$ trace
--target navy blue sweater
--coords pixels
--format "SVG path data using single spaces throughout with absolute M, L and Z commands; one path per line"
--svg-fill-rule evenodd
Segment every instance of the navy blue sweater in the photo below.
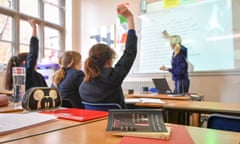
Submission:
M 120 105 L 124 108 L 125 108 L 124 96 L 122 90 L 121 85 L 124 79 L 129 72 L 134 61 L 136 56 L 137 50 L 137 37 L 135 31 L 136 30 L 129 30 L 128 33 L 126 44 L 126 46 L 123 54 L 119 60 L 113 68 L 106 68 L 102 69 L 101 74 L 99 77 L 92 79 L 89 83 L 83 82 L 82 83 L 79 88 L 79 92 L 81 97 L 83 101 L 90 102 L 114 103 L 118 103 Z
M 27 90 L 32 87 L 47 87 L 47 83 L 45 82 L 44 78 L 41 74 L 37 72 L 35 68 L 37 63 L 38 54 L 39 48 L 39 42 L 37 38 L 35 37 L 31 37 L 30 44 L 30 48 L 29 53 L 27 57 L 26 66 L 26 83 L 25 89 Z
M 179 80 L 184 80 L 188 79 L 188 71 L 187 54 L 187 48 L 183 46 L 181 46 L 181 49 L 178 55 L 174 56 L 174 52 L 173 54 L 171 63 L 172 67 L 172 68 L 168 69 L 170 70 L 168 71 L 172 73 L 172 77 L 174 81 Z
M 83 108 L 83 106 L 81 102 L 81 98 L 79 94 L 78 89 L 83 80 L 85 76 L 85 75 L 82 70 L 77 70 L 70 68 L 65 70 L 65 75 L 64 79 L 60 82 L 57 89 L 58 89 L 61 95 L 62 99 L 66 99 L 70 100 L 73 106 L 73 107 L 82 108 Z

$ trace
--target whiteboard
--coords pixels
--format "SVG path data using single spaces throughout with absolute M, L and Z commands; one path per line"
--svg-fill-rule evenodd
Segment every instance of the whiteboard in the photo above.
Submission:
M 201 1 L 196 1 L 189 4 L 178 5 L 178 6 L 171 8 L 163 8 L 163 1 L 159 1 L 154 3 L 148 4 L 146 13 L 140 16 L 141 18 L 141 26 L 139 51 L 138 58 L 138 62 L 135 64 L 134 73 L 160 73 L 159 66 L 165 65 L 169 67 L 171 66 L 172 49 L 170 48 L 169 41 L 162 37 L 162 31 L 167 30 L 171 35 L 176 34 L 181 36 L 182 40 L 182 44 L 188 48 L 188 60 L 193 67 L 193 71 L 198 72 L 214 71 L 233 70 L 240 69 L 240 43 L 239 45 L 240 37 L 240 25 L 239 20 L 234 19 L 234 15 L 238 16 L 240 5 L 240 1 L 234 0 L 203 0 Z

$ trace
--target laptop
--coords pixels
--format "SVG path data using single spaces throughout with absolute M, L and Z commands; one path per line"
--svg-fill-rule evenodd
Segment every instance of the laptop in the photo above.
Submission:
M 175 93 L 170 89 L 170 88 L 166 79 L 164 78 L 155 78 L 157 79 L 152 79 L 154 85 L 157 89 L 159 94 L 167 94 L 173 96 L 184 96 L 184 93 L 179 93 L 181 94 Z

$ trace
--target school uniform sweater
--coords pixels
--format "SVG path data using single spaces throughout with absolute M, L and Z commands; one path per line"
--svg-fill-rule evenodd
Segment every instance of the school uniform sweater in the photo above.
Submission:
M 80 85 L 84 78 L 85 74 L 81 70 L 77 70 L 70 68 L 69 69 L 65 69 L 65 75 L 64 79 L 60 82 L 57 88 L 58 89 L 63 100 L 65 99 L 69 100 L 72 104 L 73 107 L 79 108 L 83 108 L 83 106 L 81 102 L 81 98 L 78 90 Z
M 125 49 L 123 54 L 119 60 L 114 67 L 104 68 L 101 71 L 101 75 L 98 77 L 93 79 L 88 83 L 87 83 L 83 81 L 79 88 L 79 92 L 81 97 L 83 101 L 90 102 L 112 103 L 116 103 L 122 106 L 122 108 L 125 108 L 124 96 L 122 90 L 121 85 L 124 79 L 129 72 L 135 59 L 137 51 L 137 37 L 135 31 L 136 30 L 129 30 L 128 33 Z
M 26 80 L 25 85 L 26 83 L 25 89 L 27 90 L 32 87 L 47 87 L 47 83 L 45 81 L 43 76 L 35 70 L 36 65 L 38 56 L 39 46 L 39 42 L 37 38 L 38 37 L 31 37 L 30 44 L 30 48 L 29 53 L 27 57 L 26 64 Z

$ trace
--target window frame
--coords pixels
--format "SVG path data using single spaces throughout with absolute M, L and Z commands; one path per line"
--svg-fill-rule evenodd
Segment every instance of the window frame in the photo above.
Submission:
M 65 49 L 65 43 L 66 39 L 65 36 L 66 26 L 65 21 L 66 17 L 65 6 L 65 0 L 59 0 L 59 14 L 61 15 L 59 20 L 59 24 L 53 23 L 44 19 L 44 6 L 45 0 L 38 0 L 39 13 L 39 17 L 34 17 L 20 12 L 20 1 L 22 0 L 12 0 L 12 8 L 8 8 L 0 6 L 0 14 L 5 15 L 12 17 L 12 41 L 8 41 L 11 43 L 11 49 L 12 55 L 16 55 L 19 53 L 20 49 L 20 21 L 23 20 L 27 21 L 30 19 L 35 19 L 37 24 L 38 24 L 38 28 L 39 48 L 39 59 L 37 60 L 41 61 L 44 57 L 45 44 L 44 39 L 44 28 L 47 27 L 54 29 L 58 31 L 59 31 L 59 44 L 60 48 L 55 51 L 58 51 L 58 54 L 62 53 Z M 4 42 L 6 40 L 0 40 Z

